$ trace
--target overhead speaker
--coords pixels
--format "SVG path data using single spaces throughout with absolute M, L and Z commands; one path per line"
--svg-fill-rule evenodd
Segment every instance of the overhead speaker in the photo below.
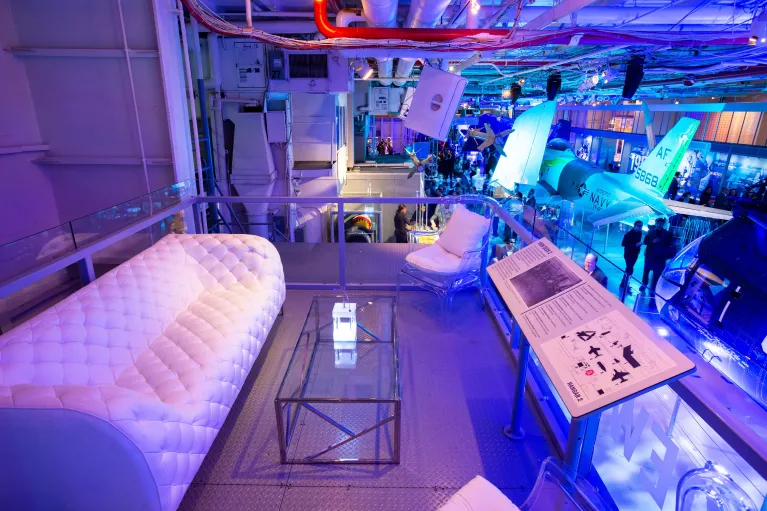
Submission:
M 644 56 L 634 55 L 631 58 L 626 67 L 626 76 L 622 93 L 622 97 L 626 99 L 632 99 L 639 87 L 644 76 Z
M 421 73 L 418 84 L 412 99 L 409 112 L 404 121 L 404 126 L 427 136 L 445 141 L 468 80 L 460 76 L 431 67 L 425 67 Z
M 514 104 L 516 103 L 521 95 L 522 90 L 520 85 L 516 83 L 515 83 L 511 85 L 511 103 Z
M 546 87 L 547 99 L 552 102 L 557 96 L 561 90 L 562 82 L 562 78 L 560 73 L 553 73 L 548 76 Z

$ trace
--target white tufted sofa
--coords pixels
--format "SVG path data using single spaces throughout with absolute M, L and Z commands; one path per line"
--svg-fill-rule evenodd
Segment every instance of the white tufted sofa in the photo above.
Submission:
M 285 298 L 284 272 L 276 248 L 260 237 L 244 235 L 168 235 L 151 247 L 38 316 L 0 337 L 0 505 L 1 509 L 144 510 L 175 510 L 223 423 L 272 326 Z

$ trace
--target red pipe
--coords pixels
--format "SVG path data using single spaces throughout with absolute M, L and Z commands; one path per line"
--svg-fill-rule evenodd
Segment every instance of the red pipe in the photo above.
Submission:
M 432 42 L 448 41 L 459 38 L 477 36 L 481 34 L 487 34 L 498 37 L 504 37 L 509 35 L 511 31 L 504 29 L 449 29 L 417 28 L 410 29 L 392 28 L 364 27 L 360 28 L 352 27 L 340 27 L 330 24 L 327 13 L 327 6 L 328 0 L 314 0 L 314 7 L 315 21 L 320 32 L 327 38 L 392 39 L 404 39 L 413 41 Z
M 671 44 L 676 46 L 725 45 L 747 44 L 749 40 L 742 32 L 737 38 L 733 33 L 728 37 L 710 38 L 712 33 L 680 33 L 679 37 L 669 41 L 659 40 L 656 35 L 650 32 L 637 32 L 630 34 L 594 29 L 570 28 L 557 31 L 547 31 L 519 29 L 515 33 L 514 39 L 499 40 L 497 45 L 492 48 L 485 47 L 484 49 L 506 49 L 547 44 L 568 44 L 573 36 L 580 36 L 579 44 L 613 45 L 624 44 L 650 45 Z M 327 14 L 327 0 L 314 0 L 315 22 L 320 32 L 327 38 L 350 38 L 376 40 L 404 40 L 428 42 L 444 42 L 456 39 L 476 37 L 482 35 L 498 38 L 504 38 L 511 35 L 511 31 L 507 29 L 406 28 L 338 27 L 330 23 Z M 453 51 L 467 51 L 466 47 L 457 49 Z M 482 41 L 486 46 L 490 41 Z

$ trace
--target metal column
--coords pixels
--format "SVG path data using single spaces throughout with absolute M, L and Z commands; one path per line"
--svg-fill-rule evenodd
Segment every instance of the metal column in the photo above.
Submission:
M 524 405 L 524 399 L 526 383 L 527 367 L 529 359 L 530 345 L 523 333 L 520 334 L 520 344 L 518 361 L 517 366 L 517 375 L 513 399 L 510 424 L 504 430 L 504 434 L 509 438 L 513 440 L 520 440 L 524 438 L 525 434 L 521 426 L 521 416 Z M 517 324 L 516 329 L 520 329 Z

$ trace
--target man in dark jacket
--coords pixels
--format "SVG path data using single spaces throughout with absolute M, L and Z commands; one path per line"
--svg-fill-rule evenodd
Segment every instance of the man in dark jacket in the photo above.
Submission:
M 673 241 L 671 233 L 665 229 L 665 218 L 658 218 L 655 223 L 655 228 L 650 231 L 645 237 L 644 244 L 646 246 L 644 268 L 642 281 L 644 290 L 648 284 L 649 278 L 649 273 L 652 272 L 652 285 L 651 289 L 654 293 L 658 281 L 666 265 L 666 261 L 674 255 Z
M 634 267 L 640 253 L 642 241 L 642 221 L 638 220 L 634 224 L 633 228 L 625 234 L 622 241 L 622 245 L 624 249 L 624 260 L 626 264 L 626 268 L 624 277 L 620 287 L 625 287 L 628 283 L 631 276 L 633 275 Z
M 666 197 L 671 200 L 675 200 L 680 186 L 679 181 L 680 174 L 678 171 L 669 186 Z

